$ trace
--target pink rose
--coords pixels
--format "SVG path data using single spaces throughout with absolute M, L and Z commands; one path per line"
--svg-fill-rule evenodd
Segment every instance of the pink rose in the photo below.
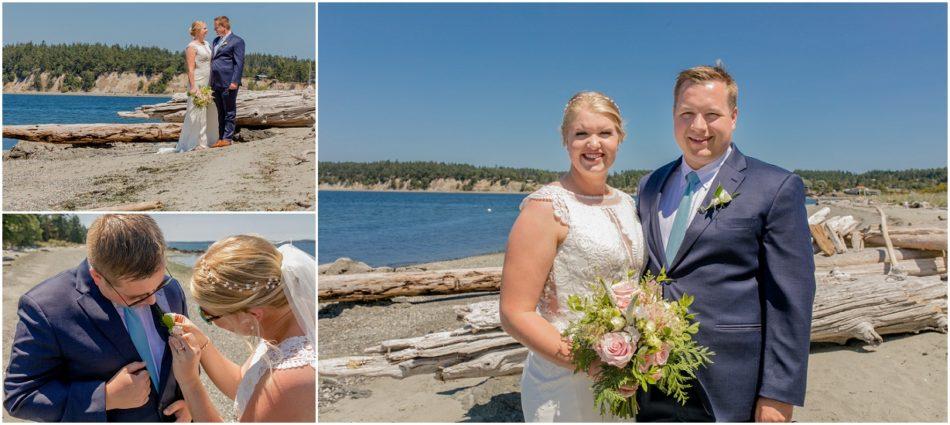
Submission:
M 670 352 L 671 346 L 665 342 L 662 346 L 660 351 L 654 354 L 654 359 L 656 364 L 661 365 L 665 365 L 668 359 Z
M 600 341 L 594 348 L 603 362 L 615 367 L 622 368 L 627 364 L 633 355 L 634 350 L 631 344 L 631 336 L 624 332 L 614 332 L 604 334 Z
M 627 398 L 635 395 L 638 388 L 637 386 L 624 386 L 622 385 L 618 387 L 618 391 L 621 395 L 622 397 Z
M 650 369 L 653 364 L 653 356 L 651 355 L 646 355 L 642 360 L 639 365 L 638 370 L 642 373 L 646 373 Z
M 633 298 L 633 297 L 637 295 L 638 289 L 629 281 L 623 281 L 610 287 L 613 292 L 618 308 L 622 310 L 626 310 Z

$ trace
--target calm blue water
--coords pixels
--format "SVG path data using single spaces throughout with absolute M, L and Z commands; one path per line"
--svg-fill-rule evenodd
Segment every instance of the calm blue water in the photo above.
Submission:
M 131 111 L 139 106 L 164 102 L 171 99 L 170 97 L 125 97 L 103 96 L 47 95 L 15 94 L 3 94 L 3 125 L 39 124 L 110 123 L 126 123 L 159 122 L 159 120 L 121 118 L 116 114 L 120 111 Z M 3 150 L 8 150 L 16 144 L 18 140 L 3 138 Z
M 215 241 L 181 242 L 172 241 L 167 243 L 168 247 L 173 249 L 193 251 L 204 251 Z M 173 262 L 188 266 L 190 267 L 194 265 L 201 253 L 188 253 L 184 254 L 170 254 L 169 257 Z M 296 247 L 312 256 L 315 256 L 316 246 L 315 240 L 297 240 L 290 242 Z M 282 240 L 275 245 L 281 245 L 287 242 Z
M 321 264 L 332 262 L 341 256 L 364 262 L 374 267 L 403 265 L 452 259 L 504 251 L 509 231 L 519 213 L 518 206 L 526 194 L 489 194 L 455 193 L 319 191 L 319 255 L 318 260 Z M 808 198 L 805 204 L 813 204 L 814 200 Z
M 375 266 L 397 266 L 416 263 L 458 258 L 500 251 L 504 249 L 509 230 L 519 212 L 518 207 L 525 194 L 451 194 L 416 192 L 362 192 L 318 191 L 319 211 L 318 227 L 319 235 L 319 263 L 329 263 L 340 257 L 348 257 Z

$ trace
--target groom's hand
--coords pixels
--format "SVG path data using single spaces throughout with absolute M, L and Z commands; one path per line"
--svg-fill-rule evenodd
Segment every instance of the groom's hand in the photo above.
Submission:
M 238 87 L 239 86 L 235 83 L 231 83 L 229 86 L 229 90 L 236 90 Z
M 105 385 L 105 398 L 106 410 L 119 409 L 128 409 L 140 407 L 147 403 L 151 388 L 151 384 L 149 375 L 144 362 L 133 362 L 120 369 Z
M 755 422 L 790 422 L 792 417 L 793 405 L 763 397 L 757 399 L 755 410 Z
M 167 417 L 173 415 L 177 418 L 175 422 L 192 422 L 192 416 L 187 406 L 185 400 L 177 400 L 166 408 L 163 412 Z

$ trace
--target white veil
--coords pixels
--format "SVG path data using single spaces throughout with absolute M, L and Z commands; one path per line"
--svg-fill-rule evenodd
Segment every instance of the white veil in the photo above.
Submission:
M 288 243 L 280 246 L 278 250 L 283 256 L 281 267 L 284 293 L 299 324 L 312 344 L 316 347 L 316 268 L 315 259 L 303 251 Z

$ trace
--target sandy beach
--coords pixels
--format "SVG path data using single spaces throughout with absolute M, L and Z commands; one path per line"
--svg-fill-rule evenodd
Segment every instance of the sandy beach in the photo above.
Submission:
M 243 130 L 245 142 L 224 148 L 173 154 L 155 154 L 160 148 L 174 147 L 175 143 L 118 144 L 101 147 L 78 147 L 21 141 L 12 149 L 3 153 L 3 205 L 6 211 L 79 210 L 95 209 L 137 202 L 161 201 L 167 211 L 208 211 L 212 210 L 257 211 L 313 210 L 315 205 L 315 130 L 309 128 L 274 128 L 263 130 Z
M 846 345 L 816 343 L 811 346 L 805 407 L 796 407 L 793 420 L 804 422 L 947 422 L 947 334 L 925 331 L 919 334 L 888 335 L 876 351 L 866 351 L 862 341 L 852 341 Z M 519 375 L 487 378 L 471 378 L 441 382 L 430 373 L 399 380 L 391 378 L 320 378 L 319 419 L 329 422 L 431 421 L 440 422 L 522 421 Z M 319 312 L 319 358 L 331 358 L 361 354 L 362 349 L 386 340 L 454 329 L 461 326 L 451 306 L 496 299 L 497 293 L 476 293 L 460 295 L 405 297 L 370 303 L 323 303 Z M 921 209 L 887 206 L 888 222 L 893 225 L 946 226 L 946 210 L 938 208 Z M 818 205 L 808 205 L 809 214 L 825 206 L 832 207 L 831 215 L 854 215 L 867 225 L 876 226 L 880 221 L 876 209 L 851 200 L 820 200 Z M 504 253 L 497 253 L 412 266 L 431 270 L 457 268 L 502 266 Z
M 11 261 L 3 261 L 3 300 L 2 307 L 3 323 L 2 352 L 3 370 L 5 374 L 9 360 L 11 343 L 17 321 L 17 306 L 20 296 L 42 281 L 57 274 L 62 271 L 77 266 L 85 257 L 85 246 L 75 246 L 59 248 L 44 248 L 23 253 L 12 253 L 4 250 L 4 257 L 17 257 Z M 191 276 L 191 268 L 169 262 L 169 270 L 182 285 L 188 299 L 189 317 L 211 338 L 214 343 L 227 357 L 236 362 L 242 362 L 251 354 L 251 346 L 240 337 L 236 335 L 206 324 L 198 318 L 197 304 L 191 298 L 187 286 Z M 202 379 L 216 407 L 226 421 L 236 422 L 233 402 L 216 389 L 205 374 Z M 3 411 L 3 422 L 23 422 Z

